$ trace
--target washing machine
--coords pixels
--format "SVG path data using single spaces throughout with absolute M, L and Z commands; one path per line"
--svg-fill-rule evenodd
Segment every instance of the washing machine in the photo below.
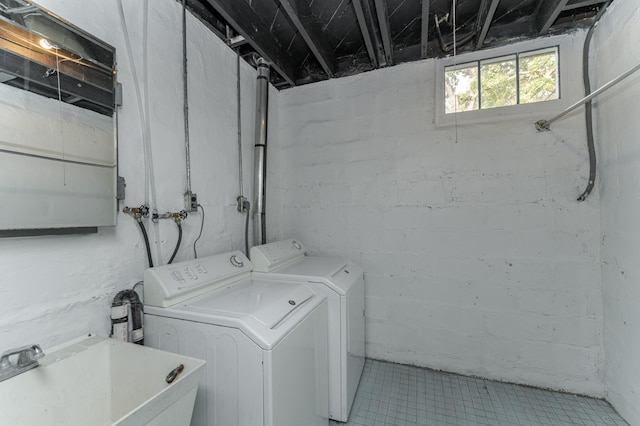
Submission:
M 365 319 L 364 314 L 365 296 L 363 268 L 345 259 L 328 257 L 305 256 L 305 247 L 297 240 L 291 239 L 252 247 L 250 251 L 250 257 L 254 267 L 253 273 L 254 277 L 306 282 L 320 293 L 327 296 L 329 316 L 329 415 L 332 420 L 347 422 L 365 362 Z
M 319 294 L 305 283 L 268 277 L 251 277 L 252 264 L 241 252 L 237 251 L 148 269 L 144 276 L 145 310 L 144 321 L 145 345 L 206 360 L 206 371 L 198 390 L 192 424 L 201 426 L 328 426 L 328 368 L 327 305 L 326 296 Z

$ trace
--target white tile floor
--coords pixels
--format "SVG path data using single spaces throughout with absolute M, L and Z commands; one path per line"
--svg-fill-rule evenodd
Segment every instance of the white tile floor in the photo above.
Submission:
M 625 422 L 606 401 L 575 395 L 463 376 L 414 367 L 371 360 L 367 360 L 348 423 L 330 422 L 331 426 L 353 426 L 484 425 L 492 426 L 575 425 L 588 425 L 593 426 L 612 425 L 627 426 Z

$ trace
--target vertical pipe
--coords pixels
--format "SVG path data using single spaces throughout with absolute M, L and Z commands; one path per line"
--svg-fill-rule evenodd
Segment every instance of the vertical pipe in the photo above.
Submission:
M 187 50 L 187 25 L 186 14 L 187 10 L 186 5 L 186 0 L 182 0 L 182 22 L 183 66 L 183 103 L 184 125 L 185 148 L 186 160 L 186 192 L 191 196 L 191 177 L 190 156 L 189 123 L 188 85 L 188 73 Z
M 241 104 L 241 90 L 240 57 L 239 49 L 237 52 L 237 63 L 236 61 L 237 69 L 237 115 L 237 140 L 238 148 L 239 170 L 239 197 L 244 200 L 243 187 L 243 169 L 242 146 L 242 127 Z M 242 211 L 241 206 L 239 206 L 239 210 Z
M 268 104 L 268 83 L 270 71 L 269 65 L 264 59 L 260 58 L 257 62 L 257 69 L 256 120 L 254 154 L 254 244 L 257 245 L 266 243 L 265 197 L 266 175 L 266 156 L 267 134 Z

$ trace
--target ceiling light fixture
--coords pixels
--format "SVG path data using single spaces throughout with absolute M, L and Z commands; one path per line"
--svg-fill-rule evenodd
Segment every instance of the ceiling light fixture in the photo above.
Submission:
M 56 46 L 50 43 L 47 39 L 43 38 L 41 40 L 40 38 L 39 44 L 41 47 L 47 50 L 56 49 L 58 49 L 58 46 Z

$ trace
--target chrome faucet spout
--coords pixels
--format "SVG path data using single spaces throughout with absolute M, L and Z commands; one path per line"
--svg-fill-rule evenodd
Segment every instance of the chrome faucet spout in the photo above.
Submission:
M 13 377 L 38 366 L 39 365 L 38 360 L 44 356 L 44 353 L 39 345 L 34 344 L 26 346 L 12 349 L 4 352 L 0 358 L 0 382 L 9 378 Z

